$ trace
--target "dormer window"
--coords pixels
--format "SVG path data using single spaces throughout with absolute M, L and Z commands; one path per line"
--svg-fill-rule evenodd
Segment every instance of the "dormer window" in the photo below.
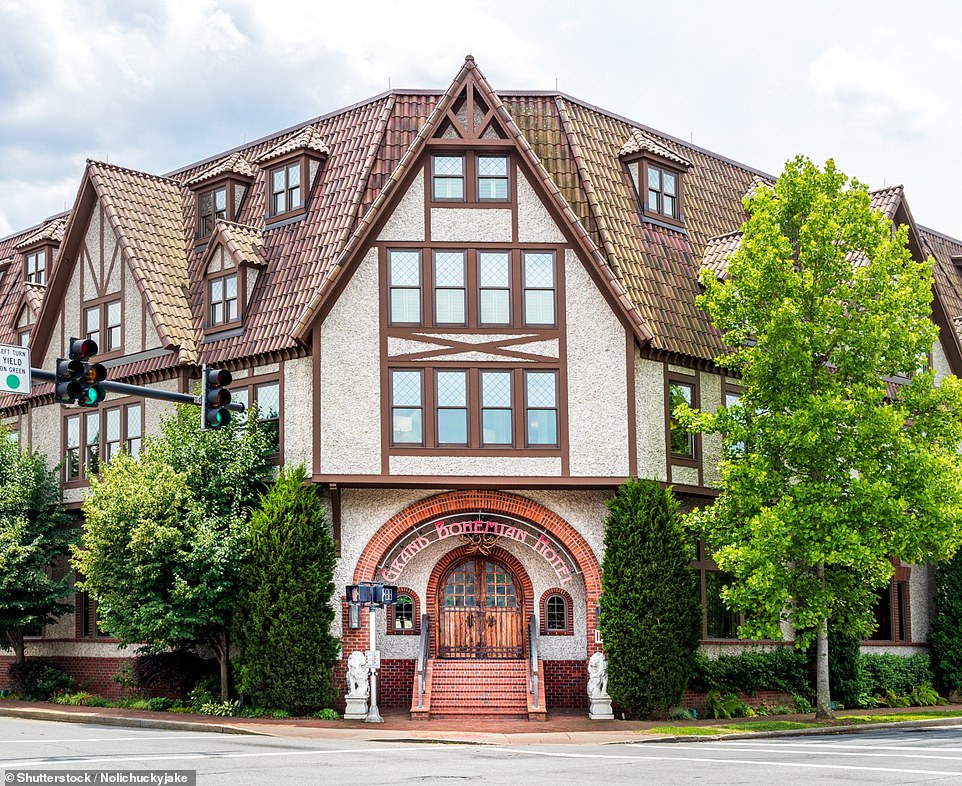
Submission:
M 305 213 L 312 186 L 320 170 L 322 161 L 330 154 L 329 148 L 314 126 L 306 126 L 259 157 L 256 162 L 268 172 L 266 216 L 268 223 L 275 223 L 282 219 L 294 219 Z
M 201 193 L 199 206 L 199 233 L 201 237 L 207 237 L 213 232 L 215 219 L 227 219 L 227 185 Z
M 97 343 L 101 354 L 116 352 L 122 349 L 122 312 L 120 300 L 113 300 L 88 307 L 84 311 L 84 331 L 85 337 Z
M 239 319 L 238 294 L 238 278 L 236 272 L 226 276 L 210 279 L 208 283 L 208 326 L 213 327 L 235 322 Z
M 271 188 L 270 207 L 271 216 L 282 214 L 303 207 L 303 203 L 301 199 L 301 163 L 299 161 L 271 170 L 270 175 Z
M 47 247 L 42 247 L 25 253 L 25 280 L 30 283 L 45 285 L 46 281 L 47 263 Z
M 234 153 L 187 182 L 197 195 L 197 220 L 195 237 L 196 241 L 206 241 L 212 235 L 217 221 L 237 221 L 246 195 L 256 172 L 249 162 L 238 153 Z
M 646 162 L 647 180 L 646 210 L 677 220 L 679 219 L 678 208 L 678 188 L 679 174 Z
M 619 154 L 625 164 L 637 194 L 642 219 L 675 227 L 684 228 L 683 178 L 685 174 L 692 166 L 691 162 L 656 139 L 638 129 L 634 129 Z

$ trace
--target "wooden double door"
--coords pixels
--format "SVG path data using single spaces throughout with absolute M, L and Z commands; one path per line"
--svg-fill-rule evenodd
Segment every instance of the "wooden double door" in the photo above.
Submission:
M 524 605 L 519 582 L 513 572 L 498 560 L 487 557 L 477 557 L 464 560 L 454 565 L 443 578 L 440 584 L 438 602 L 438 655 L 443 658 L 506 659 L 519 659 L 524 657 L 525 645 L 523 611 Z

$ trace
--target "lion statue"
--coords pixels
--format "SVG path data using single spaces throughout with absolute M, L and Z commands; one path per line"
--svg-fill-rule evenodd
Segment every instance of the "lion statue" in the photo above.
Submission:
M 605 657 L 601 652 L 596 652 L 590 657 L 588 665 L 588 683 L 587 688 L 588 696 L 592 698 L 601 697 L 607 697 L 607 665 Z
M 365 654 L 359 651 L 355 651 L 348 657 L 347 680 L 347 695 L 351 697 L 367 697 L 369 694 L 369 686 L 368 679 L 369 671 Z

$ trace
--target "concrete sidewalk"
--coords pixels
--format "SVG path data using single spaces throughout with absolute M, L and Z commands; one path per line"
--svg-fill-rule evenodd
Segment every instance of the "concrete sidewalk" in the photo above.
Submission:
M 731 726 L 750 720 L 779 720 L 812 721 L 811 715 L 791 715 L 762 718 L 693 722 L 657 721 L 591 721 L 582 710 L 557 710 L 550 713 L 547 721 L 503 720 L 473 717 L 462 721 L 450 720 L 412 721 L 404 710 L 381 710 L 386 723 L 372 724 L 356 721 L 325 721 L 309 718 L 275 719 L 221 718 L 201 715 L 108 708 L 75 707 L 42 703 L 1 700 L 0 716 L 64 722 L 74 722 L 137 728 L 258 735 L 351 742 L 366 741 L 382 742 L 487 744 L 502 745 L 605 744 L 764 738 L 778 736 L 802 736 L 865 732 L 886 728 L 915 728 L 962 725 L 962 704 L 937 709 L 959 711 L 960 717 L 881 723 L 864 723 L 807 729 L 701 735 L 677 735 L 652 734 L 648 730 L 660 726 Z M 845 711 L 845 715 L 902 714 L 925 711 L 925 708 L 880 709 Z

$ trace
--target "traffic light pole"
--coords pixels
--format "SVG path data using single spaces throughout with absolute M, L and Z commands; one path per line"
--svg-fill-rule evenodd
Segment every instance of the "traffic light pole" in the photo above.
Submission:
M 176 403 L 201 405 L 201 397 L 192 395 L 159 390 L 142 386 L 110 381 L 105 381 L 100 384 L 106 392 L 120 393 Z M 57 376 L 55 372 L 35 368 L 31 368 L 30 373 L 33 381 L 50 382 L 57 382 Z M 228 409 L 241 413 L 245 411 L 244 403 L 233 402 L 227 405 Z

